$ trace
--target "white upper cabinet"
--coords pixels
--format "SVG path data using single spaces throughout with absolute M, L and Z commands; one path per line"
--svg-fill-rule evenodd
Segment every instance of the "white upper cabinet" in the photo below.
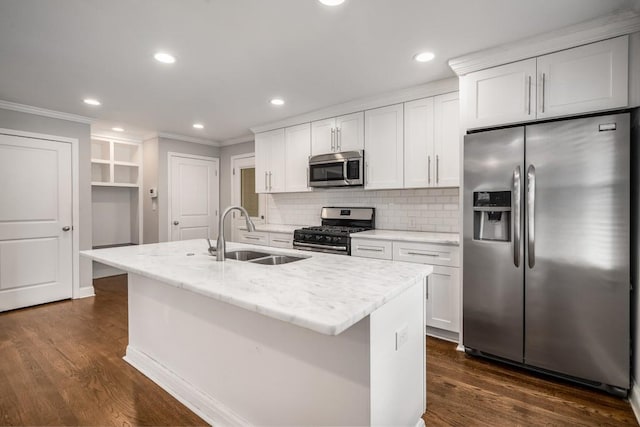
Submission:
M 289 127 L 285 129 L 285 176 L 286 180 L 285 187 L 285 192 L 300 192 L 309 190 L 308 183 L 308 159 L 310 154 L 311 144 L 311 127 L 310 123 L 305 123 L 300 125 Z
M 331 118 L 312 122 L 311 127 L 312 140 L 311 147 L 312 155 L 325 154 L 330 153 L 335 151 L 335 118 Z
M 536 110 L 535 100 L 536 58 L 530 59 L 471 73 L 461 79 L 466 96 L 465 107 L 465 123 L 467 128 L 474 128 L 519 122 L 534 119 Z
M 256 193 L 285 192 L 285 129 L 277 129 L 271 131 L 258 133 L 255 136 L 256 168 Z
M 342 116 L 336 118 L 336 140 L 337 152 L 362 150 L 364 147 L 364 111 Z
M 434 174 L 432 181 L 436 187 L 455 187 L 459 186 L 460 170 L 460 149 L 461 141 L 459 96 L 459 92 L 454 92 L 434 97 L 434 142 L 435 168 L 431 168 Z
M 452 187 L 459 186 L 460 143 L 459 101 L 458 91 L 446 94 L 405 103 L 404 112 L 404 127 L 405 131 L 404 150 L 404 188 L 433 187 Z
M 366 111 L 364 115 L 365 121 L 365 189 L 403 188 L 403 164 L 404 160 L 403 153 L 404 132 L 403 119 L 403 103 Z
M 325 154 L 334 152 L 362 150 L 364 146 L 364 112 L 355 113 L 333 118 L 316 121 L 311 124 L 311 135 L 312 133 L 311 151 L 312 155 Z
M 407 188 L 415 188 L 431 186 L 433 182 L 432 177 L 432 171 L 435 162 L 434 151 L 434 98 L 430 97 L 405 103 L 404 108 L 404 186 Z
M 537 118 L 543 118 L 582 113 L 599 110 L 624 107 L 628 106 L 628 37 L 624 36 L 546 55 L 537 58 L 538 90 L 538 99 Z
M 585 113 L 617 108 L 628 107 L 628 36 L 619 37 L 505 65 L 470 73 L 461 78 L 461 87 L 464 92 L 463 99 L 464 122 L 467 129 L 502 125 L 538 119 Z

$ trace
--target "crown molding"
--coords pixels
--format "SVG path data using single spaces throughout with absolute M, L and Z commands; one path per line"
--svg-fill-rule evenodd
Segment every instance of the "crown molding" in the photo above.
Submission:
M 244 135 L 242 136 L 229 139 L 222 141 L 219 146 L 224 147 L 238 144 L 248 142 L 252 142 L 256 139 L 255 138 L 254 134 L 247 134 L 249 135 Z
M 414 100 L 446 93 L 459 91 L 459 83 L 457 78 L 453 77 L 416 86 L 359 99 L 313 111 L 305 114 L 290 117 L 279 121 L 257 126 L 251 127 L 250 130 L 255 133 L 291 126 L 371 109 Z
M 158 137 L 172 139 L 181 141 L 194 143 L 216 147 L 221 147 L 219 142 L 202 138 L 188 136 L 184 135 L 165 132 L 158 132 L 157 135 Z
M 4 109 L 52 118 L 87 124 L 90 124 L 95 120 L 88 117 L 62 112 L 26 105 L 8 101 L 0 100 L 0 109 Z
M 640 12 L 629 10 L 598 18 L 550 32 L 476 52 L 449 60 L 448 64 L 455 73 L 460 76 L 477 71 L 566 49 L 640 31 Z
M 143 142 L 143 139 L 133 138 L 125 136 L 115 135 L 110 133 L 92 132 L 91 135 L 91 139 L 96 139 L 109 140 L 119 142 L 132 143 L 139 144 Z

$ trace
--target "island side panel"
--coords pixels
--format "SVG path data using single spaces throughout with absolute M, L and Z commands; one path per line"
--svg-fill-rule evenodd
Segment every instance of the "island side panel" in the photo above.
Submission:
M 211 423 L 236 424 L 244 420 L 257 425 L 370 425 L 370 413 L 369 316 L 337 336 L 325 335 L 224 303 L 135 274 L 129 274 L 129 343 L 126 359 L 145 374 L 149 368 L 135 365 L 141 353 L 145 362 L 157 364 L 174 377 L 182 379 L 182 389 L 158 381 L 158 376 L 148 375 L 156 382 Z M 218 414 L 231 412 L 231 417 L 221 418 Z M 192 398 L 203 395 L 202 399 Z
M 425 279 L 416 281 L 416 284 L 374 312 L 370 316 L 371 350 L 371 425 L 415 426 L 419 423 L 423 414 L 426 410 L 426 367 L 424 311 L 425 307 Z

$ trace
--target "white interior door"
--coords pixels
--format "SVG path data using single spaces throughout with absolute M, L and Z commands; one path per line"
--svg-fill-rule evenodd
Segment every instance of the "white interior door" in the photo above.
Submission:
M 219 212 L 219 160 L 215 158 L 170 154 L 170 171 L 169 175 L 170 191 L 170 211 L 169 215 L 170 225 L 170 241 L 204 238 L 217 238 L 217 224 Z
M 72 297 L 72 189 L 71 144 L 16 136 L 0 135 L 0 244 L 0 311 L 4 311 L 68 298 Z

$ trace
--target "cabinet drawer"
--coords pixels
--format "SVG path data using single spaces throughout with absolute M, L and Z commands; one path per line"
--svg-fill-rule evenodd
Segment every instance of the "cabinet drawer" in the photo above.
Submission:
M 269 246 L 283 248 L 292 248 L 293 234 L 287 233 L 273 233 L 272 231 L 269 235 Z
M 392 260 L 392 242 L 390 241 L 363 239 L 356 239 L 352 238 L 351 243 L 351 255 L 354 256 L 379 259 Z
M 239 230 L 239 241 L 243 243 L 259 245 L 263 245 L 267 246 L 269 243 L 269 238 L 268 233 L 262 232 L 250 232 L 243 230 Z
M 459 267 L 459 247 L 455 246 L 422 243 L 406 242 L 393 242 L 393 260 L 427 264 L 444 266 Z

